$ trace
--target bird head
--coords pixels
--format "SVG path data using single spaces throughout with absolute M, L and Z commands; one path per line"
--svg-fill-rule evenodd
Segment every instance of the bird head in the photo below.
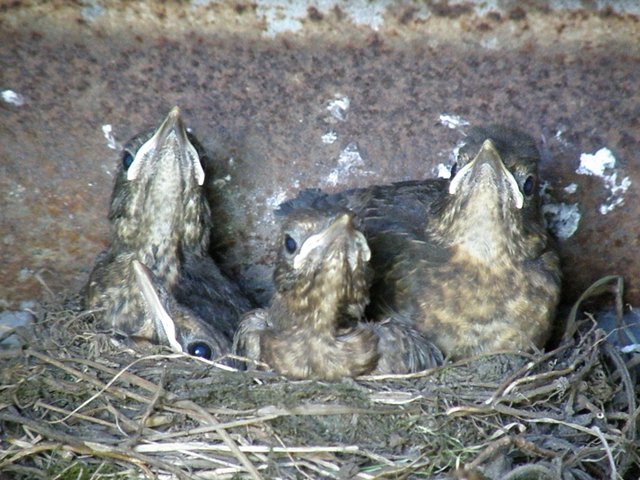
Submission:
M 468 184 L 462 187 L 462 183 L 472 178 L 474 182 L 478 180 L 479 176 L 470 176 L 471 171 L 474 167 L 477 171 L 489 168 L 481 165 L 492 165 L 495 172 L 500 171 L 501 175 L 494 177 L 503 180 L 493 185 L 501 184 L 504 188 L 500 190 L 510 208 L 521 209 L 523 216 L 539 217 L 539 202 L 538 167 L 540 159 L 540 154 L 532 138 L 528 135 L 516 129 L 500 125 L 490 125 L 486 127 L 474 127 L 466 137 L 464 145 L 459 149 L 457 161 L 454 168 L 456 172 L 452 177 L 449 189 L 450 194 L 465 190 L 470 191 Z
M 129 248 L 137 249 L 149 244 L 162 244 L 173 240 L 189 245 L 201 245 L 208 242 L 209 226 L 209 208 L 202 190 L 205 178 L 202 162 L 202 148 L 193 135 L 186 131 L 178 107 L 174 107 L 158 127 L 136 136 L 125 145 L 113 192 L 109 217 L 114 226 L 115 241 Z
M 460 149 L 455 173 L 449 183 L 449 194 L 443 201 L 438 227 L 448 232 L 447 238 L 453 239 L 452 243 L 464 244 L 480 258 L 484 257 L 489 261 L 506 250 L 510 252 L 523 251 L 530 247 L 530 243 L 545 235 L 540 213 L 538 185 L 538 166 L 540 155 L 532 139 L 527 135 L 509 127 L 491 126 L 487 128 L 475 128 L 471 130 L 464 146 Z
M 351 316 L 358 316 L 368 301 L 369 262 L 371 253 L 363 233 L 355 227 L 353 213 L 346 211 L 325 211 L 301 209 L 288 216 L 283 226 L 279 241 L 280 245 L 276 267 L 274 273 L 274 280 L 279 298 L 286 298 L 290 310 L 296 310 L 302 312 L 347 310 Z M 327 313 L 329 319 L 332 314 Z
M 146 265 L 134 259 L 132 265 L 136 283 L 142 297 L 145 310 L 144 321 L 149 323 L 158 343 L 169 346 L 172 350 L 207 359 L 213 359 L 229 352 L 229 343 L 225 336 L 220 333 L 190 310 L 178 304 Z

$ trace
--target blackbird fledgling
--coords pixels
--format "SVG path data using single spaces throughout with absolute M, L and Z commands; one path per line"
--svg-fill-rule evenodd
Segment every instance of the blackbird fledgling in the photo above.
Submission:
M 542 222 L 538 193 L 538 171 L 539 153 L 532 139 L 519 131 L 501 126 L 472 129 L 459 153 L 458 170 L 450 181 L 435 179 L 358 189 L 332 195 L 313 193 L 284 205 L 285 212 L 293 210 L 300 204 L 320 209 L 337 204 L 354 209 L 361 218 L 372 253 L 371 263 L 375 273 L 369 312 L 373 318 L 384 318 L 391 312 L 409 321 L 447 355 L 454 358 L 506 349 L 525 349 L 543 346 L 548 337 L 560 293 L 559 260 Z
M 109 219 L 112 225 L 111 241 L 108 250 L 100 256 L 90 276 L 86 289 L 86 303 L 88 308 L 96 311 L 96 316 L 102 326 L 114 329 L 128 335 L 151 334 L 151 341 L 160 339 L 145 313 L 146 306 L 133 270 L 135 260 L 148 267 L 161 287 L 179 303 L 190 309 L 193 314 L 207 323 L 227 340 L 212 339 L 210 343 L 216 347 L 212 353 L 213 357 L 228 353 L 239 316 L 251 307 L 236 285 L 222 274 L 207 252 L 212 224 L 210 209 L 203 191 L 205 176 L 201 160 L 202 149 L 196 139 L 185 131 L 177 106 L 168 115 L 158 129 L 134 137 L 125 147 L 112 195 Z
M 364 236 L 353 224 L 353 214 L 343 211 L 298 210 L 286 219 L 280 241 L 281 245 L 274 274 L 276 292 L 269 308 L 251 312 L 244 317 L 234 342 L 234 350 L 237 354 L 267 363 L 280 373 L 293 378 L 316 378 L 330 380 L 361 375 L 367 373 L 403 373 L 420 370 L 434 365 L 433 353 L 441 361 L 440 354 L 416 331 L 408 325 L 390 320 L 376 324 L 362 322 L 365 308 L 368 302 L 370 272 L 368 266 L 370 251 Z
M 209 359 L 213 358 L 215 352 L 227 351 L 228 347 L 228 338 L 223 334 L 204 321 L 189 309 L 177 303 L 146 265 L 134 258 L 132 265 L 136 284 L 143 299 L 144 311 L 144 319 L 142 323 L 148 330 L 138 332 L 137 336 L 141 336 L 145 340 L 157 338 L 158 343 L 170 346 L 175 352 L 185 352 L 191 355 Z
M 353 227 L 351 215 L 347 213 L 323 214 L 318 211 L 301 210 L 290 216 L 284 226 L 274 277 L 276 290 L 269 309 L 252 311 L 243 319 L 234 343 L 235 353 L 265 362 L 282 374 L 294 378 L 309 378 L 334 379 L 357 376 L 373 370 L 378 360 L 377 339 L 374 333 L 358 324 L 368 301 L 368 282 L 366 264 L 371 256 L 364 235 Z

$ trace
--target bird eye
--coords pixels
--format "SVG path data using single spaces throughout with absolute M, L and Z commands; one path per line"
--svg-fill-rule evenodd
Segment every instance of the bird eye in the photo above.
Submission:
M 122 158 L 122 162 L 125 172 L 130 167 L 133 162 L 134 158 L 132 154 L 130 152 L 126 151 L 125 151 Z
M 284 244 L 287 251 L 287 252 L 291 254 L 295 252 L 297 247 L 297 243 L 296 242 L 291 236 L 287 235 L 286 234 Z
M 212 351 L 211 347 L 207 344 L 203 342 L 197 342 L 189 345 L 188 348 L 188 353 L 193 356 L 203 358 L 209 360 L 212 358 Z
M 528 196 L 529 196 L 533 193 L 534 187 L 534 180 L 533 176 L 528 176 L 523 185 L 523 193 Z
M 450 169 L 450 178 L 453 178 L 457 172 L 458 167 L 458 163 L 456 162 L 454 162 Z

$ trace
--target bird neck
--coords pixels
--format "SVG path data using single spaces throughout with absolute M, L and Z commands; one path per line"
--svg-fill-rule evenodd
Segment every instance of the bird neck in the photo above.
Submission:
M 455 199 L 446 205 L 438 219 L 430 228 L 435 235 L 445 246 L 452 247 L 479 263 L 490 264 L 509 262 L 530 256 L 532 245 L 538 242 L 538 237 L 527 229 L 523 219 L 523 212 L 519 210 L 512 210 L 509 206 L 493 201 L 485 201 L 481 198 L 468 198 L 461 201 Z
M 325 333 L 334 334 L 340 328 L 351 324 L 362 316 L 368 300 L 368 292 L 366 279 L 364 274 L 357 271 L 354 276 L 349 269 L 341 272 L 329 269 L 317 272 L 310 278 L 303 281 L 297 281 L 291 289 L 276 292 L 272 302 L 271 310 L 274 321 L 281 329 L 298 325 L 314 330 L 320 334 Z
M 137 209 L 131 208 L 128 214 L 113 218 L 113 238 L 111 244 L 111 250 L 116 253 L 126 251 L 131 252 L 142 262 L 170 289 L 177 281 L 184 257 L 189 254 L 197 256 L 205 256 L 209 245 L 210 231 L 210 210 L 205 198 L 199 193 L 173 201 L 169 199 L 154 203 L 144 202 Z

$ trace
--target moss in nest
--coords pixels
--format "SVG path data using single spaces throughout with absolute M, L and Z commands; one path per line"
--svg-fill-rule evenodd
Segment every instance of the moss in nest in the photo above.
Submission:
M 624 359 L 590 320 L 573 322 L 575 329 L 554 351 L 530 355 L 514 354 L 486 355 L 408 376 L 366 377 L 341 382 L 289 381 L 268 372 L 230 372 L 200 360 L 155 349 L 148 356 L 96 340 L 98 332 L 75 330 L 78 312 L 47 313 L 47 323 L 38 322 L 28 348 L 0 355 L 0 470 L 8 470 L 22 478 L 50 478 L 63 471 L 72 478 L 131 478 L 136 475 L 170 476 L 182 480 L 206 471 L 212 476 L 245 478 L 253 465 L 262 478 L 285 478 L 378 475 L 389 478 L 429 478 L 451 472 L 462 461 L 470 472 L 481 472 L 498 479 L 516 470 L 560 472 L 564 478 L 598 479 L 637 471 L 640 461 L 637 455 L 638 392 Z M 504 459 L 498 470 L 496 459 Z

